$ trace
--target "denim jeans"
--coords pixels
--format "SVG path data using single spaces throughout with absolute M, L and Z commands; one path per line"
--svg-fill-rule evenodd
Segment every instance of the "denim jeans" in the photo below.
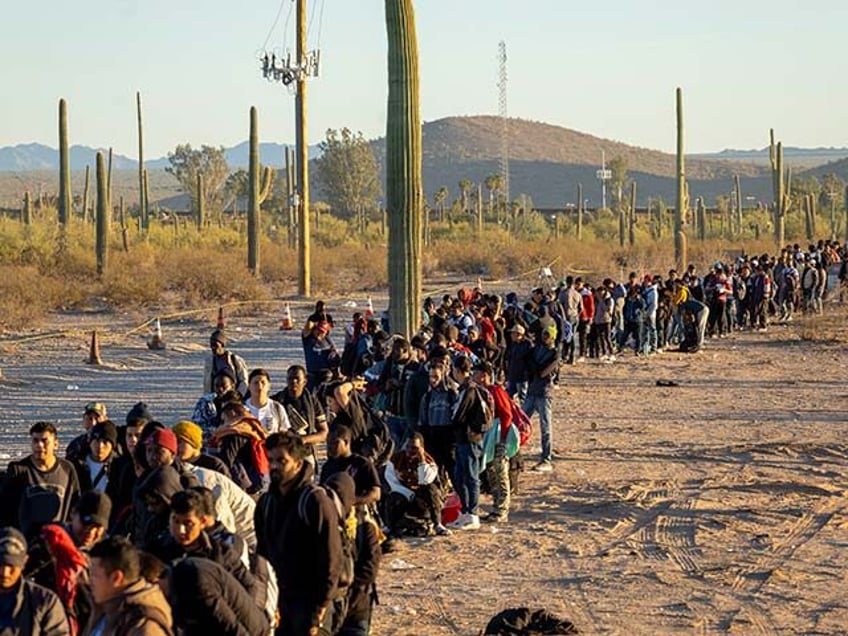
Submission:
M 551 461 L 552 457 L 552 433 L 551 429 L 552 401 L 550 397 L 540 396 L 528 396 L 523 406 L 525 412 L 530 418 L 535 413 L 539 413 L 542 452 L 541 457 L 541 461 Z
M 656 351 L 657 347 L 656 317 L 646 316 L 642 324 L 642 333 L 640 339 L 643 353 L 647 354 L 652 351 Z
M 507 381 L 506 389 L 510 398 L 517 398 L 518 404 L 523 404 L 526 399 L 528 387 L 528 381 Z
M 467 443 L 457 443 L 456 448 L 456 460 L 454 474 L 454 486 L 462 504 L 461 513 L 479 515 L 480 482 L 479 476 L 481 459 L 483 451 L 481 442 L 469 442 Z

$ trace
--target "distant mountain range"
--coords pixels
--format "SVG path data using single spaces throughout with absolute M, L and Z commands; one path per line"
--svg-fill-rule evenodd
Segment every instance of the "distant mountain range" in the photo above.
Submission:
M 0 148 L 0 172 L 18 172 L 44 170 L 59 170 L 59 153 L 57 149 L 39 143 L 30 143 Z M 77 145 L 72 145 L 69 149 L 70 170 L 84 170 L 86 166 L 94 166 L 96 152 L 101 151 L 108 155 L 108 149 Z M 285 144 L 263 143 L 260 146 L 260 160 L 264 165 L 283 166 Z M 246 141 L 225 150 L 226 158 L 230 168 L 248 167 L 248 159 L 249 145 Z M 137 160 L 115 153 L 113 153 L 113 170 L 137 170 Z M 149 170 L 164 170 L 169 164 L 167 157 L 145 160 L 145 167 Z M 309 146 L 310 159 L 317 157 L 320 153 L 318 146 Z
M 601 206 L 601 187 L 596 175 L 603 151 L 608 162 L 617 156 L 623 158 L 628 166 L 628 178 L 636 181 L 638 205 L 645 205 L 648 199 L 660 197 L 669 203 L 675 199 L 675 158 L 673 154 L 637 147 L 549 124 L 513 118 L 508 123 L 511 197 L 528 193 L 538 209 L 555 209 L 577 201 L 577 186 L 581 183 L 590 207 Z M 423 171 L 425 195 L 430 202 L 434 193 L 443 186 L 448 187 L 450 199 L 458 197 L 460 180 L 468 179 L 479 184 L 488 176 L 499 172 L 502 121 L 494 116 L 447 117 L 423 125 Z M 771 201 L 772 186 L 768 162 L 768 148 L 757 150 L 730 150 L 709 154 L 688 154 L 686 166 L 691 198 L 703 196 L 711 206 L 716 196 L 730 193 L 734 174 L 740 176 L 743 191 L 749 203 Z M 19 202 L 23 189 L 45 186 L 55 191 L 58 181 L 58 151 L 39 144 L 0 148 L 0 186 L 13 171 L 17 173 L 7 187 L 0 187 L 0 195 L 6 201 Z M 787 148 L 783 150 L 786 162 L 797 176 L 836 174 L 848 181 L 848 148 Z M 168 165 L 166 157 L 144 162 L 152 174 L 151 199 L 176 208 L 183 204 L 172 198 L 179 193 L 179 186 L 173 178 L 160 172 Z M 81 188 L 80 172 L 88 165 L 93 165 L 96 148 L 73 146 L 71 150 L 72 188 Z M 284 144 L 265 143 L 261 145 L 261 161 L 268 166 L 283 166 Z M 248 143 L 244 142 L 225 151 L 230 168 L 247 167 Z M 120 173 L 116 181 L 119 193 L 131 201 L 137 199 L 137 180 L 128 173 L 125 180 Z M 112 165 L 118 172 L 138 169 L 135 160 L 115 154 Z M 381 168 L 385 166 L 385 139 L 370 141 Z M 310 172 L 315 199 L 321 199 L 322 193 L 314 165 Z M 319 155 L 318 146 L 312 146 L 309 153 L 312 160 Z

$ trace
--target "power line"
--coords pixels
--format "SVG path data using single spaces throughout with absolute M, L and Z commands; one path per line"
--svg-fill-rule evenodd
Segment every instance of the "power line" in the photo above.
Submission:
M 274 30 L 278 23 L 285 5 L 286 0 L 281 0 L 280 5 L 277 12 L 274 20 L 270 28 L 265 41 L 261 48 L 264 50 L 267 49 L 267 45 L 270 40 Z M 291 4 L 290 6 L 289 17 L 291 14 Z M 288 24 L 288 17 L 287 22 Z

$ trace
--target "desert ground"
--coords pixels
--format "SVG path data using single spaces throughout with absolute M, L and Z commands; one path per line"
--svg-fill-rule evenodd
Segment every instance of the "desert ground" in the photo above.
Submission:
M 553 474 L 523 473 L 509 523 L 431 539 L 409 539 L 383 559 L 373 633 L 380 635 L 472 635 L 481 633 L 490 617 L 509 607 L 546 608 L 588 634 L 848 634 L 845 554 L 848 547 L 848 453 L 844 364 L 848 361 L 848 316 L 844 308 L 830 307 L 828 334 L 816 340 L 801 339 L 798 325 L 774 326 L 764 333 L 741 332 L 723 340 L 710 340 L 701 354 L 666 353 L 646 360 L 626 355 L 610 365 L 593 362 L 564 368 L 554 402 L 554 446 L 559 450 Z M 65 442 L 78 432 L 84 403 L 103 400 L 118 423 L 138 399 L 147 402 L 155 416 L 168 424 L 189 415 L 200 392 L 203 361 L 215 311 L 163 321 L 166 350 L 149 351 L 147 328 L 134 329 L 152 316 L 94 311 L 57 315 L 50 328 L 0 338 L 3 401 L 0 407 L 0 464 L 28 453 L 26 428 L 39 418 L 58 422 Z M 279 332 L 279 307 L 227 318 L 233 349 L 280 381 L 287 365 L 302 360 L 297 332 Z M 87 366 L 89 334 L 95 327 L 101 333 L 103 366 Z M 339 299 L 330 303 L 338 321 L 350 314 Z M 525 451 L 530 465 L 538 452 L 538 434 Z M 673 380 L 678 386 L 659 387 L 656 380 Z

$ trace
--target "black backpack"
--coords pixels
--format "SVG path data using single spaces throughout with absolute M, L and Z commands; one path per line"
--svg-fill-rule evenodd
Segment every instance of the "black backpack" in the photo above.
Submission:
M 384 466 L 394 453 L 395 446 L 388 427 L 384 419 L 373 410 L 358 393 L 354 391 L 350 394 L 351 404 L 350 409 L 358 409 L 361 416 L 362 426 L 353 431 L 354 438 L 351 443 L 351 448 L 354 453 L 361 455 L 371 460 L 377 468 Z

